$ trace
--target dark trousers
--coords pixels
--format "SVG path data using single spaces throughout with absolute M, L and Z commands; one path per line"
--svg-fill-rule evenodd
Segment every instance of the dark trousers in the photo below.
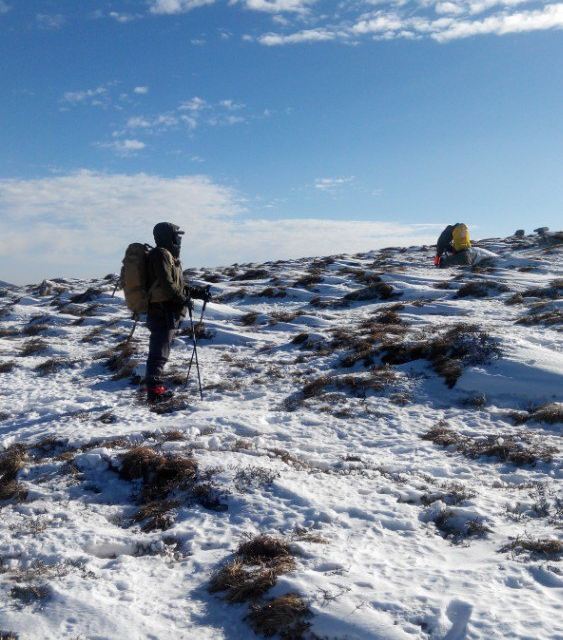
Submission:
M 162 384 L 162 374 L 169 357 L 172 342 L 174 338 L 180 322 L 180 317 L 179 313 L 166 309 L 154 306 L 157 308 L 149 308 L 147 315 L 147 326 L 150 332 L 149 345 L 149 352 L 146 367 L 146 384 L 148 388 L 154 387 Z

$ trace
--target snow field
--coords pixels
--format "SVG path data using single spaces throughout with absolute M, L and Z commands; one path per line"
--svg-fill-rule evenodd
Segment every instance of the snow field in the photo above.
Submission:
M 257 638 L 244 619 L 249 605 L 231 604 L 207 591 L 209 577 L 231 557 L 246 534 L 284 535 L 290 542 L 298 566 L 280 577 L 267 598 L 295 591 L 305 597 L 312 614 L 307 637 L 360 640 L 498 638 L 563 638 L 560 555 L 501 549 L 515 540 L 561 540 L 561 459 L 558 451 L 532 464 L 516 465 L 493 456 L 474 458 L 421 437 L 438 425 L 477 443 L 492 435 L 500 445 L 512 435 L 517 449 L 538 446 L 559 449 L 560 423 L 534 420 L 536 407 L 562 401 L 561 335 L 558 324 L 515 324 L 521 317 L 560 310 L 558 298 L 531 296 L 516 304 L 506 304 L 510 297 L 537 288 L 547 291 L 561 274 L 561 253 L 527 238 L 519 244 L 509 239 L 482 243 L 499 256 L 493 265 L 475 269 L 435 270 L 428 251 L 417 247 L 322 259 L 308 259 L 192 272 L 199 279 L 212 272 L 219 302 L 208 305 L 204 328 L 213 336 L 199 343 L 206 398 L 199 402 L 194 377 L 184 395 L 187 407 L 161 416 L 148 410 L 131 378 L 142 377 L 148 332 L 139 325 L 130 353 L 112 373 L 105 364 L 132 327 L 129 316 L 109 280 L 54 282 L 62 290 L 40 295 L 37 287 L 6 292 L 0 320 L 0 363 L 16 362 L 2 377 L 0 437 L 3 448 L 57 439 L 30 451 L 16 479 L 27 491 L 27 499 L 0 502 L 0 630 L 16 632 L 22 638 Z M 143 532 L 143 522 L 133 522 L 141 484 L 119 477 L 124 452 L 142 444 L 166 455 L 192 456 L 227 510 L 211 510 L 183 495 L 168 529 Z M 387 335 L 379 322 L 373 326 L 394 344 L 432 338 L 461 323 L 475 325 L 498 343 L 500 357 L 461 360 L 462 372 L 451 389 L 426 357 L 381 368 L 381 342 L 349 368 L 341 366 L 375 318 L 392 309 L 404 327 Z M 167 371 L 181 380 L 191 351 L 188 336 L 179 336 Z M 345 295 L 366 289 L 370 277 L 393 287 L 390 297 L 344 302 Z M 457 297 L 457 290 L 478 279 L 505 286 L 482 297 Z M 31 586 L 45 589 L 26 603 L 13 588 Z M 251 267 L 266 271 L 259 280 L 231 280 Z M 28 356 L 19 355 L 24 345 L 37 338 L 47 344 Z M 62 362 L 60 368 L 43 374 L 35 368 L 54 358 Z M 352 347 L 334 347 L 335 331 L 341 331 Z M 327 543 L 298 540 L 300 531 L 310 532 Z M 90 300 L 72 302 L 70 298 L 91 289 Z M 324 377 L 307 396 L 302 389 Z M 299 334 L 308 334 L 303 342 L 291 342 Z

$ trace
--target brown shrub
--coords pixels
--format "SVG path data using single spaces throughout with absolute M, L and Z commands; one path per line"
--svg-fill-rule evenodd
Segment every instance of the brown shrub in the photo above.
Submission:
M 181 504 L 175 500 L 157 500 L 145 504 L 138 510 L 134 516 L 133 521 L 138 523 L 145 521 L 141 528 L 142 531 L 146 533 L 157 530 L 165 530 L 171 527 L 175 521 L 171 512 Z
M 253 605 L 246 619 L 253 630 L 258 634 L 268 637 L 278 635 L 284 640 L 302 640 L 310 625 L 306 621 L 312 614 L 304 598 L 297 593 L 289 593 L 266 602 Z
M 70 296 L 69 300 L 71 303 L 80 304 L 90 302 L 92 302 L 104 292 L 100 289 L 96 288 L 88 288 L 84 293 L 77 294 Z
M 547 326 L 551 326 L 563 324 L 563 313 L 557 309 L 555 310 L 548 311 L 541 313 L 531 313 L 516 320 L 515 324 L 526 326 L 531 326 L 543 324 Z
M 29 337 L 38 335 L 46 332 L 49 328 L 48 324 L 40 323 L 31 323 L 22 329 L 22 334 Z
M 333 381 L 333 377 L 326 375 L 324 375 L 319 377 L 312 380 L 305 384 L 302 391 L 305 398 L 310 398 L 321 394 Z

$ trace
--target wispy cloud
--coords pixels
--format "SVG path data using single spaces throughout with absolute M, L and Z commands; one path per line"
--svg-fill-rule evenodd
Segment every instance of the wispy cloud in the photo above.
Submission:
M 296 23 L 286 18 L 278 22 L 280 30 L 267 32 L 254 37 L 246 34 L 245 40 L 255 40 L 264 46 L 278 46 L 333 41 L 356 45 L 366 38 L 376 40 L 409 39 L 421 39 L 430 38 L 441 43 L 477 35 L 500 35 L 563 28 L 563 3 L 544 2 L 540 3 L 534 0 L 417 0 L 413 3 L 400 0 L 375 0 L 366 4 L 354 5 L 361 7 L 355 12 L 351 9 L 343 13 L 339 21 L 327 13 L 311 11 L 307 21 L 309 27 L 295 29 Z M 529 5 L 525 9 L 520 5 Z
M 167 178 L 144 174 L 106 174 L 88 171 L 80 171 L 72 174 L 38 179 L 19 179 L 0 180 L 0 273 L 17 274 L 20 280 L 38 281 L 45 277 L 103 275 L 109 271 L 117 271 L 126 246 L 133 241 L 150 242 L 152 226 L 161 219 L 173 221 L 188 230 L 183 257 L 185 266 L 206 264 L 211 265 L 360 251 L 391 245 L 429 243 L 435 239 L 436 225 L 412 225 L 372 221 L 368 222 L 313 219 L 243 219 L 244 208 L 240 194 L 202 174 Z
M 35 17 L 37 25 L 40 29 L 51 30 L 56 30 L 61 29 L 65 25 L 66 21 L 66 17 L 61 14 L 44 14 L 38 13 Z M 1 7 L 0 10 L 1 13 Z
M 244 0 L 243 5 L 250 10 L 274 14 L 287 13 L 303 13 L 307 12 L 310 6 L 314 4 L 317 0 Z
M 135 155 L 146 147 L 145 143 L 136 139 L 120 139 L 122 140 L 117 140 L 107 143 L 97 143 L 96 146 L 113 150 L 117 156 L 128 157 Z
M 332 194 L 334 194 L 339 191 L 344 187 L 353 183 L 355 179 L 352 175 L 347 177 L 339 177 L 317 178 L 314 184 L 314 188 L 320 191 Z
M 154 14 L 163 14 L 168 15 L 175 14 L 186 13 L 200 7 L 213 4 L 215 0 L 151 0 L 150 5 L 150 12 Z
M 138 86 L 133 89 L 134 93 L 138 95 L 145 95 L 149 93 L 149 87 L 147 86 Z
M 0 0 L 0 15 L 7 13 L 11 10 L 12 7 L 4 0 Z
M 108 92 L 108 88 L 105 84 L 92 89 L 89 89 L 65 92 L 61 100 L 62 103 L 66 106 L 74 106 L 83 104 L 100 107 L 107 107 L 110 101 L 110 97 Z

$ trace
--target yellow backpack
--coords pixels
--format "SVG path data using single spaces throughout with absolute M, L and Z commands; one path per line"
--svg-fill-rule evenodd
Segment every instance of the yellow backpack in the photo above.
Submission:
M 458 252 L 470 248 L 471 246 L 470 236 L 468 227 L 463 223 L 459 223 L 455 225 L 452 234 L 452 244 L 455 251 Z

